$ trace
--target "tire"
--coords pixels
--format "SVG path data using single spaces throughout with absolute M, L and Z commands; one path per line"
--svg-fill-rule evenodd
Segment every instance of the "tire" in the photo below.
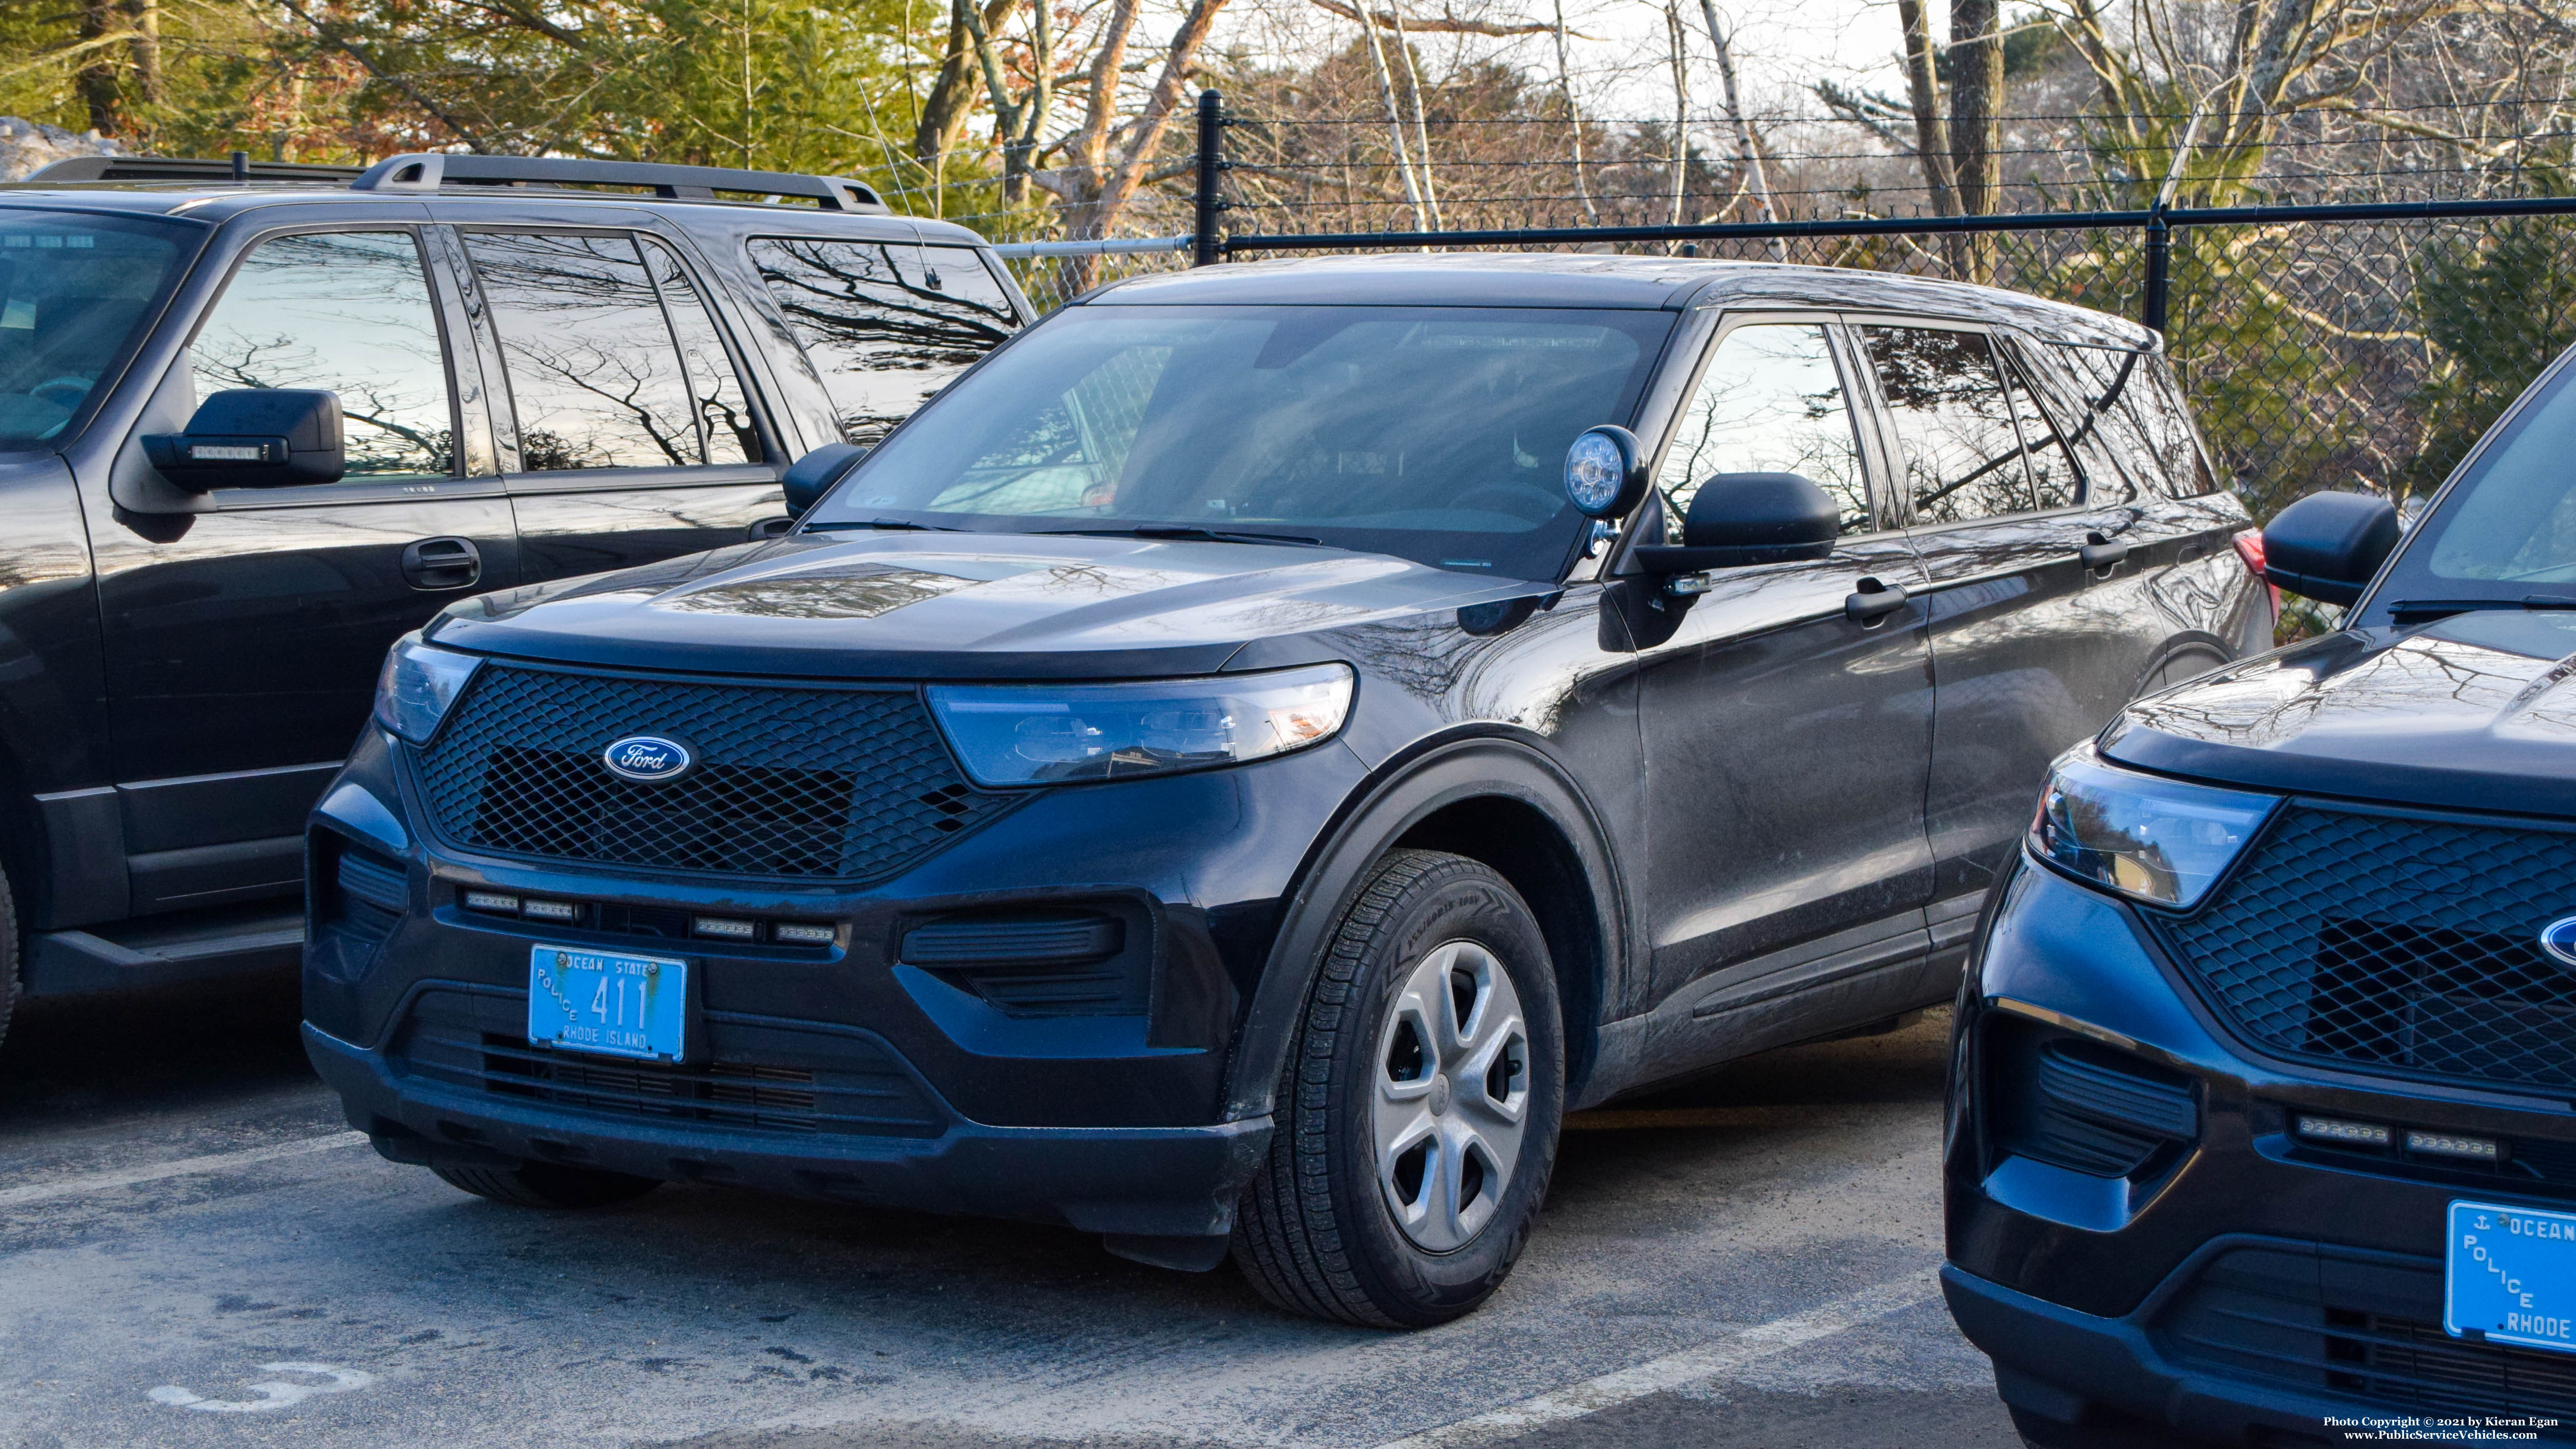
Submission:
M 23 957 L 23 943 L 15 911 L 14 894 L 5 872 L 0 872 L 0 1046 L 4 1046 L 15 1003 L 21 992 L 20 970 Z
M 465 1192 L 513 1207 L 565 1210 L 596 1209 L 633 1200 L 661 1185 L 659 1180 L 600 1170 L 531 1161 L 514 1168 L 435 1166 L 431 1169 L 441 1180 Z
M 1336 931 L 1313 982 L 1280 1079 L 1271 1147 L 1240 1201 L 1231 1251 L 1254 1287 L 1279 1308 L 1314 1318 L 1389 1329 L 1433 1326 L 1470 1313 L 1498 1289 L 1525 1246 L 1549 1180 L 1563 1109 L 1563 1037 L 1553 965 L 1532 912 L 1508 883 L 1484 865 L 1452 854 L 1400 849 L 1381 861 Z M 1453 1029 L 1467 1000 L 1465 1040 Z M 1448 1211 L 1450 1184 L 1461 1207 Z

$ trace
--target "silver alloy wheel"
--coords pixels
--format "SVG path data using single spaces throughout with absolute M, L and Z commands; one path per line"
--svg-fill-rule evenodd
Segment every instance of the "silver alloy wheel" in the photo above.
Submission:
M 1377 1045 L 1372 1105 L 1377 1174 L 1389 1206 L 1405 1236 L 1427 1251 L 1446 1252 L 1465 1245 L 1489 1222 L 1510 1182 L 1526 1128 L 1530 1077 L 1528 1036 L 1517 991 L 1499 959 L 1472 941 L 1452 941 L 1430 950 L 1402 981 Z

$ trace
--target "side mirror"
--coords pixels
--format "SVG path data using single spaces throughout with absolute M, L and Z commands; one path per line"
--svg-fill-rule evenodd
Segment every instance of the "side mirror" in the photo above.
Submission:
M 2385 499 L 2366 493 L 2322 492 L 2306 496 L 2286 507 L 2262 531 L 2266 579 L 2280 587 L 2326 604 L 2353 605 L 2402 537 L 2398 511 Z
M 149 462 L 175 485 L 199 493 L 222 487 L 282 487 L 340 481 L 346 471 L 342 412 L 336 393 L 321 390 L 231 389 L 213 393 L 196 409 L 183 433 L 147 435 L 141 439 Z
M 1571 444 L 1565 459 L 1564 490 L 1577 510 L 1594 520 L 1611 520 L 1626 515 L 1642 501 L 1651 483 L 1638 439 L 1625 428 L 1605 425 L 1584 431 Z
M 1694 494 L 1685 517 L 1683 545 L 1640 545 L 1633 554 L 1649 574 L 1680 574 L 1722 568 L 1829 558 L 1840 533 L 1840 510 L 1825 490 L 1800 475 L 1785 473 L 1732 473 L 1712 475 Z
M 835 442 L 810 451 L 788 469 L 782 479 L 785 506 L 791 516 L 801 517 L 866 456 L 869 450 L 866 446 Z

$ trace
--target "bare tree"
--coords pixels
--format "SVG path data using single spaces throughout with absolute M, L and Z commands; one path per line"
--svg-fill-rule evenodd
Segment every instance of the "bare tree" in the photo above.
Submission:
M 1554 17 L 1552 28 L 1558 71 L 1558 83 L 1566 114 L 1570 138 L 1572 172 L 1574 189 L 1588 222 L 1598 225 L 1601 216 L 1588 188 L 1584 172 L 1585 163 L 1582 113 L 1573 93 L 1566 25 L 1562 0 L 1552 0 Z
M 1064 235 L 1079 238 L 1105 236 L 1148 178 L 1171 120 L 1210 31 L 1228 0 L 1192 0 L 1165 51 L 1155 81 L 1134 113 L 1121 117 L 1121 87 L 1126 51 L 1139 17 L 1139 0 L 1115 0 L 1097 36 L 1079 123 L 1056 149 L 1063 159 L 1056 167 L 1032 172 L 1031 181 L 1057 198 L 1065 211 Z

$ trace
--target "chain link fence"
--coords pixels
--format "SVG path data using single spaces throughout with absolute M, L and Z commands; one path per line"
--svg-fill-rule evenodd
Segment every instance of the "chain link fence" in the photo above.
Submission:
M 1201 154 L 1218 156 L 1222 186 L 1201 191 L 1194 221 L 1206 255 L 1228 261 L 1419 249 L 1619 252 L 1879 270 L 1989 284 L 2140 320 L 2160 329 L 2219 467 L 2261 519 L 2307 491 L 2364 488 L 2404 503 L 2435 488 L 2480 433 L 2556 354 L 2576 341 L 2576 198 L 2525 195 L 2175 210 L 2037 211 L 1974 218 L 1847 215 L 1674 223 L 1669 193 L 1650 211 L 1637 194 L 1654 171 L 1641 159 L 1600 158 L 1585 169 L 1594 224 L 1564 178 L 1574 167 L 1491 166 L 1490 174 L 1554 184 L 1514 200 L 1495 188 L 1447 197 L 1439 216 L 1509 224 L 1396 231 L 1363 229 L 1375 219 L 1401 224 L 1430 208 L 1356 162 L 1339 174 L 1255 158 L 1285 154 L 1279 133 L 1307 138 L 1301 154 L 1314 163 L 1326 125 L 1217 117 L 1211 105 L 1201 113 Z M 1191 236 L 1017 245 L 1003 249 L 1024 289 L 1044 309 L 1111 279 L 1191 265 Z M 1444 173 L 1474 175 L 1471 155 L 1443 160 Z M 1294 224 L 1325 219 L 1354 229 L 1328 231 Z

